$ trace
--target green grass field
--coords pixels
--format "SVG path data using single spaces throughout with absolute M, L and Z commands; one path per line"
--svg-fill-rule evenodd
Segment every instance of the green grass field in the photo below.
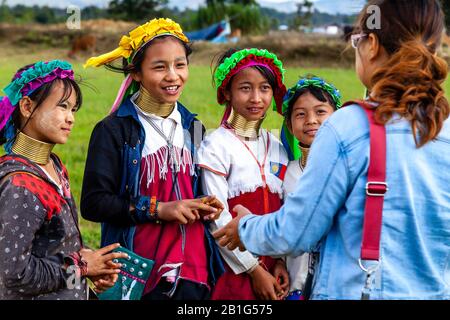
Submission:
M 75 126 L 68 143 L 55 148 L 55 152 L 60 156 L 67 167 L 70 174 L 72 192 L 79 203 L 85 161 L 90 135 L 95 124 L 108 114 L 110 107 L 114 100 L 117 91 L 123 78 L 120 74 L 111 73 L 102 68 L 84 70 L 81 63 L 74 63 L 75 72 L 82 77 L 83 81 L 96 88 L 95 92 L 87 86 L 82 86 L 84 98 L 83 106 L 77 114 Z M 211 73 L 210 66 L 190 65 L 190 76 L 180 101 L 193 112 L 198 113 L 198 117 L 205 125 L 207 129 L 216 128 L 221 118 L 223 111 L 223 107 L 217 105 L 215 101 L 215 92 L 211 83 Z M 344 100 L 361 98 L 364 91 L 355 74 L 353 69 L 310 69 L 288 68 L 285 82 L 287 86 L 293 85 L 300 75 L 311 73 L 323 77 L 336 85 L 343 95 Z M 0 58 L 0 88 L 4 88 L 9 82 L 15 71 L 20 67 L 35 60 L 26 60 L 22 57 L 8 59 Z M 98 247 L 100 232 L 99 224 L 88 222 L 80 217 L 82 234 L 87 245 L 94 247 Z M 264 126 L 269 129 L 279 129 L 282 118 L 273 111 L 266 120 Z

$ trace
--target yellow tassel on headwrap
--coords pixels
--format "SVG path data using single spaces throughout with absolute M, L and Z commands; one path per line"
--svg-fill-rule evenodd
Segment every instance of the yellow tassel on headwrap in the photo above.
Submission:
M 186 43 L 190 42 L 184 34 L 179 24 L 170 19 L 160 18 L 158 19 L 154 19 L 136 28 L 129 33 L 129 36 L 122 36 L 119 45 L 119 47 L 112 51 L 99 56 L 89 58 L 84 65 L 84 68 L 91 66 L 97 67 L 111 62 L 121 57 L 128 59 L 136 51 L 144 44 L 156 37 L 160 35 L 165 35 L 165 34 L 174 36 Z

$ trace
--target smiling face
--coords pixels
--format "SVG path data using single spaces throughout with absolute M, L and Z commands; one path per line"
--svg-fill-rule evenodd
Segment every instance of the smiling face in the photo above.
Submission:
M 235 112 L 239 114 L 249 121 L 254 121 L 263 118 L 272 101 L 273 95 L 273 90 L 267 79 L 257 70 L 251 67 L 249 67 L 236 74 L 232 80 L 231 85 L 229 90 L 226 90 L 225 95 L 227 102 L 233 108 Z
M 72 130 L 75 120 L 75 114 L 78 109 L 76 105 L 77 101 L 75 90 L 72 88 L 66 93 L 64 89 L 64 84 L 60 81 L 56 81 L 52 87 L 49 95 L 37 108 L 34 112 L 32 112 L 36 107 L 36 103 L 31 101 L 27 96 L 21 100 L 21 122 L 26 125 L 22 131 L 27 135 L 37 140 L 52 144 L 65 144 Z
M 314 95 L 309 92 L 306 92 L 297 99 L 293 106 L 292 112 L 288 126 L 289 129 L 302 145 L 307 146 L 311 145 L 319 128 L 324 121 L 334 112 L 334 108 L 327 102 L 323 102 L 317 99 Z
M 172 36 L 154 40 L 146 50 L 144 59 L 141 66 L 141 71 L 132 74 L 133 79 L 141 83 L 144 87 L 151 95 L 155 99 L 160 103 L 175 103 L 179 98 L 189 75 L 188 66 L 188 62 L 185 49 L 178 39 L 171 37 Z

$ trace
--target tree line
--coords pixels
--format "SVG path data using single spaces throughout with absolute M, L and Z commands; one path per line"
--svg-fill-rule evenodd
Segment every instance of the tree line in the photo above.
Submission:
M 186 31 L 196 30 L 228 18 L 233 28 L 240 28 L 244 34 L 256 34 L 266 32 L 270 29 L 277 29 L 280 24 L 288 25 L 291 29 L 296 29 L 300 26 L 310 26 L 336 23 L 342 25 L 352 24 L 356 17 L 351 15 L 339 14 L 333 15 L 317 11 L 310 0 L 305 0 L 299 3 L 296 12 L 286 13 L 267 8 L 261 8 L 255 0 L 206 0 L 204 5 L 195 10 L 189 9 L 183 10 L 168 7 L 168 0 L 111 0 L 106 8 L 101 8 L 94 6 L 88 6 L 81 9 L 81 16 L 83 20 L 97 19 L 101 18 L 131 21 L 142 23 L 154 17 L 169 17 L 179 22 Z M 45 24 L 62 23 L 66 21 L 68 16 L 66 9 L 43 6 L 8 5 L 8 0 L 0 0 L 0 22 L 13 23 L 36 23 Z M 450 0 L 441 0 L 446 17 L 447 30 L 450 30 Z
M 271 18 L 268 12 L 263 13 L 255 0 L 238 1 L 234 0 L 207 0 L 205 5 L 195 10 L 187 9 L 182 11 L 177 8 L 168 8 L 168 0 L 111 0 L 106 8 L 101 8 L 94 6 L 88 6 L 81 9 L 81 19 L 86 20 L 103 18 L 108 19 L 131 21 L 142 23 L 154 17 L 169 17 L 179 22 L 186 31 L 199 29 L 220 21 L 225 18 L 229 18 L 233 28 L 239 28 L 245 33 L 258 33 L 265 32 L 271 28 L 276 28 L 280 22 L 275 18 Z M 29 23 L 52 24 L 65 22 L 69 15 L 66 9 L 43 6 L 8 5 L 8 0 L 0 0 L 0 22 L 24 24 Z

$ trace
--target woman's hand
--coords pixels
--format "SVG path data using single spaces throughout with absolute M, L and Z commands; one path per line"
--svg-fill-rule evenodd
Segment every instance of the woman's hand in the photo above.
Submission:
M 94 251 L 89 249 L 82 248 L 79 252 L 83 260 L 87 261 L 87 276 L 101 276 L 105 275 L 118 274 L 120 271 L 121 263 L 115 263 L 111 260 L 122 258 L 126 258 L 129 256 L 125 253 L 121 252 L 110 252 L 120 246 L 120 243 L 115 243 Z
M 228 224 L 212 233 L 213 237 L 215 238 L 222 247 L 227 247 L 229 250 L 233 250 L 238 247 L 242 251 L 246 250 L 244 245 L 240 240 L 238 231 L 239 223 L 240 219 L 246 215 L 251 214 L 251 213 L 248 209 L 241 205 L 236 205 L 232 210 L 237 213 L 237 216 L 228 223 Z
M 204 215 L 217 214 L 219 210 L 213 206 L 203 203 L 202 198 L 198 199 L 190 199 L 167 202 L 160 202 L 157 209 L 158 217 L 161 220 L 169 222 L 177 222 L 180 224 L 190 224 L 201 218 L 200 213 L 198 212 L 202 211 Z
M 251 281 L 253 290 L 255 295 L 258 299 L 265 300 L 279 300 L 282 295 L 283 290 L 274 277 L 261 266 L 259 265 L 249 274 Z
M 282 291 L 279 296 L 280 300 L 282 300 L 287 297 L 287 296 L 289 292 L 289 275 L 287 270 L 285 261 L 281 259 L 277 259 L 273 271 L 273 275 L 279 284 L 280 284 Z

